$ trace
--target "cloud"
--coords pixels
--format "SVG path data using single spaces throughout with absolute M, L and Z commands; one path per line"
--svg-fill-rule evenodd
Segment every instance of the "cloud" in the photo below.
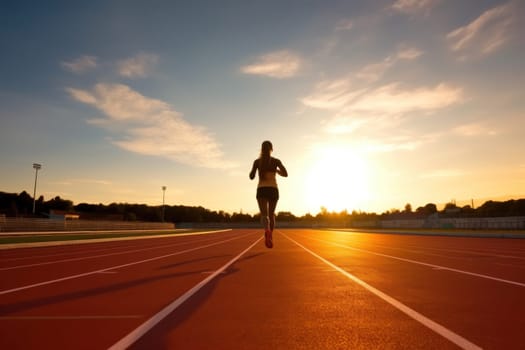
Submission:
M 367 139 L 365 143 L 369 145 L 369 152 L 388 152 L 398 150 L 412 150 L 426 143 L 434 141 L 438 135 L 409 135 L 404 138 L 400 136 L 392 138 L 392 134 L 399 135 L 399 127 L 408 114 L 416 112 L 423 113 L 430 113 L 461 102 L 463 98 L 463 89 L 442 83 L 432 87 L 424 87 L 407 89 L 395 84 L 384 85 L 374 89 L 354 89 L 347 81 L 326 82 L 318 85 L 315 92 L 301 101 L 306 107 L 331 110 L 336 113 L 322 122 L 322 131 L 332 135 L 345 135 L 352 134 L 359 137 L 361 130 L 367 130 L 367 135 L 376 134 L 381 140 L 374 143 Z
M 390 7 L 395 11 L 407 14 L 420 14 L 418 13 L 428 14 L 432 7 L 434 7 L 440 0 L 398 0 Z
M 93 56 L 82 56 L 72 61 L 68 62 L 65 61 L 61 62 L 61 66 L 65 69 L 74 73 L 78 74 L 97 68 L 97 57 Z
M 356 73 L 357 78 L 371 83 L 379 80 L 385 73 L 388 70 L 398 62 L 401 60 L 413 60 L 417 58 L 424 53 L 417 48 L 401 47 L 395 55 L 389 56 L 384 59 L 381 62 L 369 64 L 365 66 Z
M 460 59 L 463 60 L 471 56 L 480 56 L 492 53 L 503 46 L 510 39 L 510 28 L 513 21 L 513 17 L 512 4 L 510 3 L 495 7 L 486 11 L 476 19 L 470 23 L 462 27 L 455 29 L 446 35 L 451 50 L 460 54 Z
M 341 80 L 330 81 L 326 81 L 318 83 L 313 93 L 299 100 L 306 106 L 321 109 L 338 109 L 348 104 L 352 100 L 356 98 L 362 91 L 353 91 L 351 88 L 351 84 L 350 79 L 339 79 Z
M 350 20 L 346 19 L 338 22 L 335 28 L 335 31 L 346 31 L 351 30 L 354 26 L 354 22 Z
M 374 82 L 380 79 L 389 68 L 393 65 L 393 61 L 390 57 L 381 62 L 369 64 L 364 67 L 356 73 L 356 77 L 362 80 L 369 82 Z
M 366 91 L 366 89 L 360 89 L 352 90 L 352 79 L 348 77 L 330 81 L 322 81 L 317 84 L 314 91 L 309 95 L 300 99 L 305 106 L 322 109 L 337 109 L 343 107 Z M 363 80 L 369 83 L 377 81 L 381 79 L 385 72 L 398 62 L 402 60 L 412 60 L 416 59 L 424 53 L 417 48 L 405 47 L 401 47 L 396 54 L 386 57 L 382 62 L 369 64 L 360 69 L 354 76 L 358 79 Z
M 80 184 L 90 184 L 107 186 L 112 185 L 112 182 L 105 180 L 89 179 L 85 179 L 82 178 L 78 179 L 67 179 L 62 181 L 50 182 L 49 183 L 54 185 L 58 185 L 69 186 Z
M 461 101 L 462 97 L 462 89 L 454 87 L 442 83 L 432 88 L 421 88 L 409 90 L 404 90 L 397 84 L 391 84 L 383 86 L 363 95 L 348 106 L 349 109 L 355 111 L 361 111 L 377 113 L 385 115 L 396 115 L 419 111 L 430 111 L 443 108 Z
M 343 115 L 345 116 L 338 116 L 322 123 L 323 125 L 323 131 L 327 132 L 327 133 L 336 135 L 339 134 L 350 134 L 352 133 L 368 122 L 366 119 L 353 116 Z
M 297 75 L 301 68 L 302 64 L 301 58 L 296 54 L 287 50 L 283 50 L 266 54 L 259 57 L 254 63 L 241 67 L 241 72 L 246 74 L 259 75 L 280 79 L 293 77 L 293 76 Z
M 498 134 L 498 131 L 488 127 L 482 123 L 471 123 L 469 124 L 465 124 L 457 127 L 453 129 L 453 132 L 461 136 L 469 137 L 480 136 L 493 136 Z
M 463 176 L 466 174 L 464 171 L 456 169 L 439 169 L 427 173 L 420 176 L 422 178 L 439 178 L 458 177 Z
M 421 146 L 424 142 L 424 140 L 410 139 L 412 140 L 391 140 L 369 141 L 367 142 L 365 150 L 371 153 L 386 153 L 398 151 L 412 151 L 416 149 Z
M 319 85 L 314 93 L 300 100 L 302 103 L 309 107 L 325 109 L 340 109 L 341 111 L 366 112 L 383 115 L 397 115 L 417 111 L 430 111 L 446 107 L 459 102 L 462 100 L 462 89 L 442 83 L 432 88 L 402 89 L 399 84 L 388 84 L 375 89 L 368 89 L 352 90 L 348 81 L 342 80 L 343 81 L 324 82 Z
M 399 50 L 397 54 L 397 58 L 405 60 L 413 60 L 417 58 L 423 54 L 423 52 L 416 48 L 404 47 Z
M 112 142 L 118 146 L 129 151 L 140 154 L 162 157 L 189 165 L 211 168 L 233 168 L 235 164 L 225 161 L 220 146 L 205 128 L 193 125 L 186 121 L 181 114 L 168 104 L 160 100 L 147 97 L 125 85 L 119 84 L 98 84 L 90 91 L 68 88 L 68 92 L 73 99 L 93 106 L 102 112 L 106 117 L 87 121 L 91 124 L 106 128 L 116 133 L 121 139 Z
M 133 57 L 117 62 L 118 71 L 119 75 L 129 78 L 141 78 L 146 77 L 150 74 L 154 67 L 158 62 L 158 56 L 153 54 L 144 53 L 140 53 Z

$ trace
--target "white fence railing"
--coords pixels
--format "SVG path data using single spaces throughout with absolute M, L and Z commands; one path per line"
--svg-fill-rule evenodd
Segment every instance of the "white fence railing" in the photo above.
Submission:
M 387 228 L 428 228 L 445 229 L 449 228 L 462 229 L 509 229 L 514 230 L 525 229 L 525 216 L 518 216 L 516 217 L 502 217 L 480 218 L 439 218 L 421 219 L 389 220 L 380 220 L 376 222 L 369 221 L 368 225 L 374 224 L 376 227 Z M 360 225 L 357 221 L 355 227 L 367 227 L 364 225 Z
M 106 221 L 78 220 L 56 220 L 44 219 L 22 218 L 8 218 L 0 217 L 0 232 L 22 232 L 45 231 L 86 231 L 109 230 L 144 230 L 167 229 L 172 229 L 176 227 L 173 223 L 149 222 Z

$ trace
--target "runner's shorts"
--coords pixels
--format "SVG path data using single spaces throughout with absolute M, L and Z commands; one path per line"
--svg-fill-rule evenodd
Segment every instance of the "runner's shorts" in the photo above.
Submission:
M 279 198 L 279 193 L 278 188 L 272 187 L 261 187 L 257 188 L 257 193 L 256 198 L 259 199 L 267 199 L 273 201 L 277 201 Z

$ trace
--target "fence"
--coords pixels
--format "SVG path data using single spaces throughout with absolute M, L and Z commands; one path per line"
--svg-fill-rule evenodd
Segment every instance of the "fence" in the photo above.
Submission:
M 176 227 L 173 223 L 149 222 L 104 221 L 80 220 L 55 220 L 45 219 L 23 218 L 10 218 L 0 217 L 0 232 L 24 232 L 47 231 L 86 231 L 109 230 L 144 230 L 167 229 L 172 229 Z
M 516 230 L 521 229 L 525 229 L 525 216 L 521 216 L 517 217 L 504 217 L 482 218 L 441 218 L 394 220 L 380 220 L 375 223 L 374 227 L 389 228 L 433 228 L 438 229 L 442 228 L 447 229 L 512 229 Z M 356 225 L 356 227 L 365 227 L 362 225 Z

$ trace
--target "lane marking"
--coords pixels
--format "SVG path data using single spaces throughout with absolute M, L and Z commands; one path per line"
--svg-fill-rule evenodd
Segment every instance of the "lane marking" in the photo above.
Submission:
M 105 242 L 118 241 L 123 241 L 147 239 L 156 238 L 164 238 L 186 236 L 191 236 L 230 231 L 233 229 L 222 229 L 220 230 L 205 231 L 190 233 L 183 233 L 164 235 L 129 236 L 123 237 L 104 238 L 94 239 L 73 240 L 59 241 L 36 242 L 30 243 L 12 243 L 0 244 L 0 250 L 8 249 L 21 248 L 42 247 L 59 246 L 68 245 L 85 244 Z M 97 233 L 97 231 L 87 231 L 90 233 Z
M 412 309 L 399 301 L 361 280 L 352 274 L 315 253 L 289 237 L 285 233 L 279 232 L 285 237 L 309 253 L 348 278 L 363 287 L 370 292 L 393 306 L 413 319 L 450 341 L 457 345 L 463 349 L 474 350 L 482 349 L 482 348 L 463 337 Z
M 525 257 L 509 255 L 501 254 L 488 251 L 484 250 L 468 249 L 464 250 L 454 249 L 442 248 L 424 247 L 423 249 L 430 250 L 434 250 L 448 252 L 458 253 L 471 255 L 478 256 L 494 258 L 494 257 L 499 258 L 514 259 L 525 260 Z M 400 247 L 395 249 L 401 249 Z
M 47 285 L 64 281 L 74 279 L 91 275 L 107 271 L 135 265 L 143 263 L 157 260 L 172 256 L 178 255 L 205 248 L 225 243 L 234 240 L 240 239 L 248 236 L 252 234 L 249 234 L 229 239 L 206 245 L 177 252 L 142 260 L 101 269 L 84 273 L 68 276 L 61 278 L 55 279 L 33 284 L 10 289 L 6 290 L 0 291 L 0 295 L 8 294 L 19 291 L 37 287 Z
M 139 315 L 81 315 L 79 316 L 0 316 L 0 320 L 78 320 L 93 319 L 97 320 L 106 319 L 132 319 L 141 318 L 145 316 Z
M 2 259 L 2 262 L 6 262 L 23 260 L 51 258 L 55 257 L 64 256 L 69 256 L 80 253 L 87 253 L 106 252 L 119 249 L 129 249 L 137 246 L 134 244 L 129 244 L 135 242 L 131 242 L 127 244 L 115 245 L 107 246 L 103 248 L 90 249 L 94 247 L 85 247 L 85 245 L 81 245 L 74 247 L 79 249 L 68 248 L 68 252 L 57 253 L 53 254 L 36 255 L 10 258 Z M 198 237 L 192 243 L 197 243 L 203 241 L 208 241 L 211 237 L 203 237 L 205 238 Z M 191 242 L 182 242 L 178 245 L 183 245 Z M 181 234 L 172 236 L 174 238 L 182 236 Z M 118 243 L 116 242 L 99 242 L 102 243 Z M 152 244 L 146 248 L 153 248 Z M 53 248 L 55 247 L 40 247 L 43 248 Z M 57 246 L 56 248 L 62 248 L 61 246 Z
M 33 267 L 48 265 L 66 262 L 78 261 L 103 257 L 126 254 L 144 251 L 159 249 L 167 248 L 171 247 L 196 243 L 197 242 L 180 242 L 166 245 L 137 249 L 128 250 L 120 252 L 109 253 L 90 256 L 84 257 L 72 258 L 52 261 L 30 264 L 22 265 L 0 268 L 0 271 L 4 271 L 11 270 Z
M 319 239 L 310 237 L 307 237 L 308 239 L 315 240 L 337 246 L 348 249 L 362 252 L 370 254 L 389 258 L 397 260 L 402 261 L 433 268 L 438 268 L 441 270 L 445 270 L 462 274 L 473 276 L 496 281 L 518 286 L 525 287 L 525 283 L 499 278 L 488 275 L 471 272 L 453 268 L 423 262 L 394 256 L 375 252 L 363 249 L 353 247 L 337 243 Z
M 67 235 L 76 234 L 99 233 L 117 233 L 140 232 L 183 232 L 191 229 L 181 229 L 171 228 L 169 229 L 139 229 L 103 230 L 86 230 L 66 231 L 68 230 L 60 231 L 26 231 L 16 232 L 18 231 L 10 232 L 2 232 L 1 236 L 12 236 L 35 235 L 47 235 L 62 234 Z
M 451 252 L 456 252 L 464 254 L 478 255 L 482 255 L 490 257 L 499 257 L 504 258 L 525 260 L 525 257 L 501 254 L 497 253 L 494 249 L 489 250 L 485 249 L 474 248 L 465 248 L 465 250 L 461 250 L 446 248 L 438 248 L 426 247 L 412 244 L 408 246 L 410 246 L 413 248 Z M 334 230 L 334 231 L 348 235 L 355 234 L 355 232 L 347 231 L 340 229 Z M 390 249 L 394 249 L 403 250 L 402 248 L 390 247 L 378 244 L 373 245 L 386 247 Z M 476 238 L 488 238 L 486 237 L 473 237 Z M 516 253 L 521 253 L 522 251 L 520 250 Z M 467 238 L 473 238 L 472 236 Z M 509 249 L 507 248 L 502 250 Z
M 212 274 L 200 282 L 149 319 L 109 348 L 108 350 L 120 350 L 128 348 L 156 325 L 202 288 L 217 276 L 222 273 L 258 243 L 263 239 L 260 236 L 255 242 L 235 257 L 218 269 Z

